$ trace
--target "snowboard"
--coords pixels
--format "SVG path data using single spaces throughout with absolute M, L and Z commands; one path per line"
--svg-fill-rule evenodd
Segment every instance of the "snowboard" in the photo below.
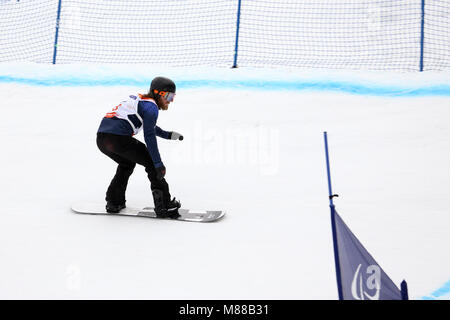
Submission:
M 174 219 L 170 218 L 163 218 L 157 217 L 153 207 L 146 207 L 142 208 L 132 207 L 127 207 L 123 209 L 118 213 L 108 213 L 105 208 L 105 204 L 93 203 L 79 203 L 72 205 L 71 209 L 76 213 L 83 214 L 100 215 L 123 216 L 143 217 L 167 220 L 173 220 L 195 222 L 213 222 L 219 220 L 225 215 L 225 211 L 199 210 L 193 210 L 181 208 L 178 211 L 180 216 Z

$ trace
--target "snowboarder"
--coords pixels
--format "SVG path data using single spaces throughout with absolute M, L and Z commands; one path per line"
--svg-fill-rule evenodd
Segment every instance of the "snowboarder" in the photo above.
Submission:
M 170 79 L 163 77 L 157 77 L 152 80 L 148 94 L 130 95 L 103 118 L 97 133 L 97 145 L 100 151 L 118 163 L 117 171 L 106 192 L 106 211 L 110 213 L 117 213 L 126 207 L 125 193 L 129 178 L 137 164 L 144 166 L 151 184 L 151 188 L 157 216 L 164 218 L 178 218 L 178 209 L 182 206 L 175 198 L 171 199 L 168 183 L 165 179 L 166 169 L 161 159 L 157 144 L 156 136 L 166 139 L 177 140 L 183 140 L 183 135 L 173 131 L 165 131 L 156 125 L 159 110 L 168 110 L 169 104 L 174 100 L 176 89 L 175 83 Z M 145 144 L 132 137 L 143 128 Z

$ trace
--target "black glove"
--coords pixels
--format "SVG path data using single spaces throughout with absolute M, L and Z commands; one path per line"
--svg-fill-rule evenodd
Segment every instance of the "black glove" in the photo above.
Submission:
M 164 165 L 163 166 L 155 168 L 156 170 L 156 177 L 158 180 L 162 180 L 164 177 L 166 173 L 166 169 Z
M 170 133 L 170 139 L 173 140 L 183 140 L 183 136 L 179 133 L 173 131 L 173 132 Z

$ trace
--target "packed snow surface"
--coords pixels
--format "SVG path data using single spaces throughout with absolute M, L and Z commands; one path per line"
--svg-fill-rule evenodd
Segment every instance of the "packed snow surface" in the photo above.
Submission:
M 307 88 L 270 88 L 270 81 L 297 83 L 308 80 L 312 84 L 336 82 L 338 76 L 290 71 L 283 75 L 272 70 L 244 71 L 160 70 L 101 67 L 0 65 L 0 101 L 3 120 L 0 127 L 2 150 L 0 164 L 2 203 L 0 219 L 0 299 L 337 299 L 337 294 L 326 173 L 323 132 L 328 131 L 333 191 L 340 196 L 334 199 L 338 212 L 362 243 L 397 285 L 406 278 L 411 299 L 449 298 L 448 281 L 450 277 L 450 222 L 448 202 L 450 179 L 450 99 L 448 74 L 400 74 L 393 77 L 382 73 L 354 74 L 339 78 L 340 83 L 360 84 L 364 88 L 399 88 L 403 90 L 385 93 L 355 92 L 311 85 Z M 171 192 L 187 209 L 224 209 L 228 213 L 221 221 L 206 224 L 127 217 L 78 215 L 69 210 L 74 202 L 104 202 L 106 188 L 115 172 L 116 164 L 96 149 L 96 132 L 102 117 L 128 95 L 146 92 L 151 79 L 158 75 L 170 75 L 179 85 L 175 101 L 167 111 L 160 112 L 158 124 L 163 129 L 183 133 L 184 141 L 157 140 Z M 149 206 L 153 201 L 144 168 L 137 166 L 130 180 L 127 192 L 127 206 Z M 417 88 L 445 88 L 432 94 L 400 94 Z M 76 79 L 103 79 L 98 83 L 77 83 Z M 128 85 L 117 80 L 134 78 L 138 81 Z M 143 141 L 142 133 L 135 137 Z

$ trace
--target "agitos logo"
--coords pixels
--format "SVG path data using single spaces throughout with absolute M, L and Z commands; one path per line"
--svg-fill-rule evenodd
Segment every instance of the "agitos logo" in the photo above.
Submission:
M 354 275 L 351 287 L 351 292 L 354 299 L 359 300 L 366 300 L 366 298 L 370 300 L 378 300 L 380 296 L 381 282 L 381 268 L 377 265 L 369 265 L 366 270 L 365 275 L 361 270 L 361 265 L 360 263 Z

